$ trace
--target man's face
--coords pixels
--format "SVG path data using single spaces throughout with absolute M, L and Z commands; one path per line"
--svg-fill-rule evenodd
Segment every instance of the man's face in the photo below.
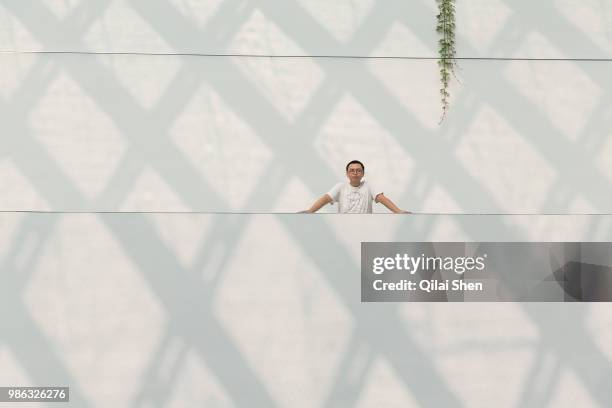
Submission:
M 360 183 L 364 175 L 364 172 L 360 164 L 356 163 L 353 163 L 349 165 L 347 172 L 347 176 L 352 184 L 356 184 Z

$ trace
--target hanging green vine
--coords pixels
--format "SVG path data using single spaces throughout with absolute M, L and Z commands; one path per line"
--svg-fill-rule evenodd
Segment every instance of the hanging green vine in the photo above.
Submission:
M 436 31 L 441 37 L 438 42 L 439 59 L 438 63 L 440 71 L 440 77 L 441 87 L 440 91 L 441 99 L 442 111 L 440 123 L 444 120 L 449 108 L 449 99 L 450 95 L 448 89 L 451 75 L 455 75 L 456 60 L 455 59 L 456 54 L 455 45 L 455 0 L 437 0 L 439 13 L 437 16 L 437 24 Z

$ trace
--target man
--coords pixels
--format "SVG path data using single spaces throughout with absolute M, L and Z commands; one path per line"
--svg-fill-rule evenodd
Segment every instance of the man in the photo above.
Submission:
M 353 160 L 346 165 L 346 175 L 349 182 L 339 183 L 334 186 L 328 193 L 322 196 L 307 210 L 300 212 L 305 213 L 314 213 L 327 204 L 332 203 L 338 203 L 338 213 L 372 213 L 372 201 L 382 204 L 394 213 L 409 213 L 411 212 L 401 210 L 388 198 L 380 191 L 373 188 L 367 181 L 363 180 L 365 169 L 364 164 L 357 160 Z

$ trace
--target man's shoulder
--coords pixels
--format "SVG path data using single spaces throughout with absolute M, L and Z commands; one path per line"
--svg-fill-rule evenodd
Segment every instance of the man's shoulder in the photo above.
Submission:
M 378 190 L 378 186 L 377 184 L 373 184 L 369 182 L 366 180 L 365 179 L 363 183 L 364 183 L 362 187 L 368 189 L 373 195 L 377 195 L 381 193 L 383 192 Z
M 332 188 L 328 191 L 331 193 L 335 193 L 334 194 L 341 191 L 342 190 L 345 183 L 339 182 L 335 184 L 334 184 Z
M 363 180 L 362 182 L 362 186 L 360 187 L 370 189 L 372 188 L 372 183 L 371 183 L 367 180 Z

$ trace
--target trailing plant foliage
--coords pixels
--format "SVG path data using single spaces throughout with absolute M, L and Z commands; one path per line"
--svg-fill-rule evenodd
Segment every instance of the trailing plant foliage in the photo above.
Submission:
M 455 0 L 436 0 L 438 4 L 437 26 L 436 30 L 440 37 L 438 44 L 439 58 L 438 62 L 440 73 L 440 77 L 441 87 L 440 91 L 442 112 L 440 122 L 441 123 L 445 118 L 449 108 L 449 99 L 450 95 L 448 90 L 451 74 L 455 77 L 455 72 L 456 62 L 455 58 L 456 54 L 455 45 Z

